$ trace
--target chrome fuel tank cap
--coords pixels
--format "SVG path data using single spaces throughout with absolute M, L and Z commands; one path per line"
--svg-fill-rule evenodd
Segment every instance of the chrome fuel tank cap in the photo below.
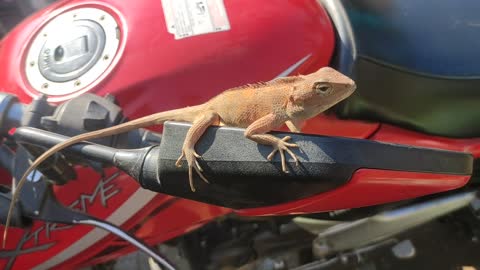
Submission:
M 72 80 L 79 77 L 89 70 L 92 66 L 96 64 L 104 49 L 105 45 L 105 33 L 102 27 L 96 22 L 89 20 L 77 20 L 72 22 L 68 33 L 64 33 L 48 39 L 43 46 L 38 57 L 38 67 L 41 74 L 48 80 L 56 82 L 64 82 Z
M 66 95 L 77 91 L 92 83 L 100 77 L 111 64 L 119 46 L 119 27 L 113 16 L 103 10 L 94 8 L 78 8 L 59 15 L 46 24 L 37 34 L 28 50 L 25 65 L 25 71 L 27 79 L 33 88 L 41 93 L 53 96 Z

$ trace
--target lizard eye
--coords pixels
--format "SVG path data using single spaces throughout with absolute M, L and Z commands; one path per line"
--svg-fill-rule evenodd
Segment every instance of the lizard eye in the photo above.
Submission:
M 314 88 L 315 91 L 320 94 L 327 94 L 332 88 L 330 84 L 326 83 L 315 83 Z

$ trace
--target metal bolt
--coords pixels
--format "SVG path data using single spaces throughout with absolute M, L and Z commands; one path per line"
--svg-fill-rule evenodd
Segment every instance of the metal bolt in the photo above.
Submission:
M 340 254 L 340 259 L 341 263 L 346 264 L 347 264 L 349 260 L 347 256 L 342 254 L 341 256 Z
M 78 87 L 78 85 L 79 87 L 81 83 L 78 79 L 77 81 L 75 81 L 74 85 Z
M 326 239 L 322 238 L 319 237 L 314 240 L 312 248 L 313 253 L 316 258 L 324 258 L 332 252 L 331 248 L 327 242 Z
M 47 33 L 45 33 L 44 32 L 43 37 L 47 37 Z
M 404 240 L 392 247 L 392 252 L 396 258 L 401 259 L 409 259 L 414 257 L 416 253 L 416 249 L 411 241 L 407 239 L 408 240 Z
M 101 18 L 99 19 L 103 21 L 105 19 L 105 15 L 103 15 L 100 17 Z
M 49 84 L 48 86 L 48 83 L 44 83 L 41 87 L 44 89 L 48 88 Z
M 73 17 L 76 18 L 77 16 L 77 14 L 73 14 Z
M 35 65 L 35 61 L 32 61 L 28 64 L 32 67 Z
M 34 213 L 35 215 L 39 215 L 39 211 L 37 210 L 35 210 Z
M 110 59 L 109 58 L 109 55 L 107 54 L 108 55 L 104 55 L 103 59 L 106 60 Z
M 274 261 L 273 264 L 273 269 L 276 270 L 280 270 L 285 269 L 286 265 L 284 261 L 282 260 L 276 260 L 278 261 Z

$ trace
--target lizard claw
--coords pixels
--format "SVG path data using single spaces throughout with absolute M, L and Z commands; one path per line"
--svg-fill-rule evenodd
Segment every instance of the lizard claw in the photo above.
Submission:
M 290 135 L 278 140 L 277 145 L 273 145 L 274 149 L 273 150 L 267 157 L 267 158 L 270 162 L 278 151 L 280 154 L 282 167 L 282 171 L 285 173 L 289 173 L 289 172 L 286 165 L 286 160 L 284 151 L 285 151 L 292 157 L 298 167 L 299 165 L 299 161 L 295 153 L 294 153 L 288 148 L 291 147 L 298 148 L 298 145 L 293 143 L 288 143 L 287 141 L 291 139 Z
M 209 182 L 203 174 L 202 175 L 203 170 L 200 165 L 197 159 L 202 157 L 193 149 L 188 149 L 188 148 L 182 150 L 182 154 L 181 155 L 177 160 L 175 164 L 177 167 L 181 167 L 182 159 L 184 156 L 186 159 L 188 164 L 189 184 L 192 191 L 193 192 L 197 191 L 196 190 L 193 183 L 193 170 L 196 170 L 195 171 L 203 181 L 209 184 Z
M 182 160 L 184 156 L 185 158 L 185 152 L 182 150 L 181 156 L 178 158 L 175 164 L 175 166 L 179 168 L 180 167 L 182 166 Z

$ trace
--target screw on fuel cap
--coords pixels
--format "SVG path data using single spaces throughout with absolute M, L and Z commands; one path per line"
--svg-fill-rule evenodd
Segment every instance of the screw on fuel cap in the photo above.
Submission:
M 113 16 L 104 10 L 93 8 L 77 8 L 61 14 L 51 20 L 36 34 L 27 52 L 25 71 L 28 81 L 33 88 L 39 92 L 52 96 L 66 95 L 84 88 L 97 80 L 112 63 L 119 45 L 119 27 Z

